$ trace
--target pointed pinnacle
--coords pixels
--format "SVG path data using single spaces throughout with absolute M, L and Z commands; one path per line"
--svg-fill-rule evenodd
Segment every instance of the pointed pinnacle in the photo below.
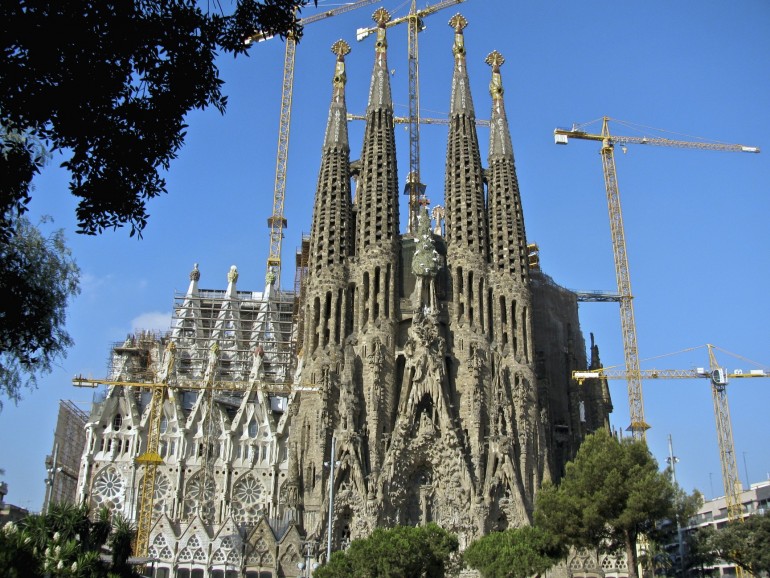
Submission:
M 485 62 L 493 68 L 492 77 L 489 87 L 490 94 L 494 100 L 501 99 L 504 92 L 500 72 L 500 66 L 504 63 L 505 59 L 499 52 L 495 50 L 486 57 Z
M 379 8 L 373 14 L 372 18 L 380 27 L 384 27 L 387 22 L 391 20 L 391 16 L 387 10 L 383 8 Z
M 456 13 L 449 21 L 449 26 L 455 29 L 456 32 L 461 33 L 464 28 L 468 25 L 467 19 L 459 13 Z
M 493 67 L 493 69 L 498 69 L 505 61 L 505 60 L 502 54 L 496 50 L 494 50 L 486 57 L 485 62 L 489 65 Z
M 349 54 L 352 51 L 349 45 L 345 40 L 340 39 L 332 45 L 331 50 L 337 56 L 339 60 L 343 59 L 345 55 Z

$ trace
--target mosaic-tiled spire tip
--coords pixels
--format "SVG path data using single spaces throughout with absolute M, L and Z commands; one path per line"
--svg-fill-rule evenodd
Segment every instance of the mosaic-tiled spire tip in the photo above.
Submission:
M 381 7 L 376 10 L 373 14 L 372 19 L 377 23 L 379 27 L 385 27 L 386 23 L 391 20 L 391 15 L 386 9 Z
M 337 91 L 341 91 L 347 81 L 345 69 L 344 60 L 345 55 L 350 53 L 351 49 L 348 43 L 341 39 L 338 40 L 332 45 L 331 50 L 337 57 L 336 61 L 335 74 L 333 80 L 333 85 Z
M 490 85 L 490 93 L 494 100 L 502 97 L 504 91 L 502 85 L 500 71 L 500 67 L 505 61 L 503 56 L 499 51 L 494 50 L 486 57 L 485 62 L 493 68 L 493 76 Z
M 455 38 L 453 46 L 453 53 L 457 56 L 465 57 L 466 54 L 464 44 L 463 29 L 467 27 L 468 23 L 467 19 L 461 14 L 457 12 L 449 21 L 448 25 L 455 30 Z
M 386 51 L 387 47 L 386 33 L 385 32 L 387 22 L 391 21 L 391 16 L 389 12 L 383 8 L 379 8 L 373 14 L 372 19 L 378 24 L 377 37 L 375 48 L 376 52 L 383 53 Z
M 331 51 L 336 55 L 338 60 L 344 60 L 344 56 L 350 53 L 351 51 L 350 45 L 344 40 L 340 39 L 335 42 L 331 47 Z

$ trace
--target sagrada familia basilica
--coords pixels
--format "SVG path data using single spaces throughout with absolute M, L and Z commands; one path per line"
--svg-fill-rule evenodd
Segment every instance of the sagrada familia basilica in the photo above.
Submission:
M 324 561 L 328 548 L 336 550 L 378 528 L 434 522 L 459 536 L 461 548 L 485 533 L 530 524 L 535 496 L 544 481 L 558 479 L 586 433 L 607 426 L 611 403 L 605 382 L 589 380 L 579 388 L 571 378 L 572 370 L 599 366 L 598 348 L 591 342 L 588 355 L 580 328 L 575 294 L 557 285 L 531 259 L 506 112 L 499 52 L 489 53 L 491 110 L 486 168 L 482 163 L 467 67 L 462 15 L 452 17 L 454 71 L 451 87 L 443 208 L 430 209 L 425 198 L 409 207 L 409 230 L 400 232 L 399 191 L 386 33 L 387 12 L 380 9 L 362 149 L 358 161 L 351 162 L 345 94 L 347 43 L 335 42 L 332 95 L 315 196 L 311 232 L 298 255 L 299 282 L 295 291 L 283 291 L 269 278 L 264 292 L 238 291 L 236 267 L 228 272 L 226 290 L 199 289 L 201 273 L 196 264 L 186 293 L 175 298 L 173 326 L 168 334 L 138 333 L 112 348 L 111 387 L 88 417 L 86 447 L 79 466 L 78 498 L 124 513 L 145 527 L 147 551 L 158 577 L 247 576 L 255 578 L 299 575 L 303 561 Z M 153 435 L 157 460 L 142 459 Z M 163 383 L 160 394 L 140 383 Z

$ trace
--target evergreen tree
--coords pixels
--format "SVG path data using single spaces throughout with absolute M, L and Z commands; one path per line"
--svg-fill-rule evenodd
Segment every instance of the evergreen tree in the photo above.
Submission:
M 484 578 L 527 578 L 542 574 L 566 555 L 566 549 L 554 535 L 540 528 L 528 526 L 489 534 L 472 543 L 463 554 L 463 560 L 470 567 L 479 570 Z
M 752 515 L 743 520 L 730 523 L 712 533 L 707 540 L 708 547 L 716 556 L 729 563 L 737 565 L 751 575 L 758 576 L 770 573 L 770 513 L 761 515 Z
M 327 564 L 318 568 L 314 573 L 314 578 L 367 578 L 371 577 L 386 578 L 443 578 L 451 556 L 458 548 L 457 538 L 433 523 L 420 527 L 400 526 L 390 529 L 377 529 L 368 538 L 353 541 L 347 550 L 334 553 Z
M 658 466 L 644 442 L 630 439 L 618 440 L 605 431 L 601 430 L 585 438 L 574 461 L 567 464 L 566 473 L 558 486 L 546 486 L 538 494 L 535 511 L 536 524 L 558 536 L 568 545 L 613 551 L 623 547 L 627 558 L 629 578 L 637 578 L 637 542 L 640 536 L 651 534 L 661 520 L 674 518 L 676 489 L 666 473 L 658 471 Z

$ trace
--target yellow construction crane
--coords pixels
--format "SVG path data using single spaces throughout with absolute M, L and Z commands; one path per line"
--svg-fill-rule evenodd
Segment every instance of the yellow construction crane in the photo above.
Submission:
M 418 33 L 425 29 L 423 18 L 435 13 L 444 8 L 461 3 L 466 0 L 444 0 L 420 10 L 416 10 L 416 0 L 412 0 L 409 13 L 405 16 L 393 19 L 385 24 L 387 28 L 404 22 L 408 22 L 408 66 L 409 100 L 409 116 L 410 168 L 407 178 L 407 184 L 405 193 L 409 195 L 409 210 L 408 229 L 410 233 L 416 231 L 416 224 L 420 198 L 423 194 L 425 186 L 420 183 L 420 148 L 419 125 L 428 119 L 420 119 L 419 90 L 419 68 Z M 377 27 L 358 29 L 356 40 L 360 41 L 375 32 Z M 433 124 L 444 124 L 438 121 Z
M 711 384 L 721 467 L 729 521 L 741 520 L 741 494 L 742 488 L 738 471 L 727 394 L 727 385 L 730 379 L 770 377 L 770 370 L 760 369 L 747 371 L 739 370 L 728 372 L 718 364 L 714 353 L 715 345 L 707 344 L 709 363 L 709 368 L 698 368 L 689 370 L 663 369 L 637 370 L 633 377 L 640 379 L 673 379 L 708 378 Z M 602 368 L 594 370 L 573 372 L 573 377 L 580 383 L 587 379 L 629 379 L 630 371 Z
M 254 386 L 252 382 L 229 381 L 217 384 L 213 380 L 213 366 L 207 373 L 210 378 L 204 378 L 204 384 L 185 383 L 174 385 L 169 384 L 175 364 L 175 346 L 173 341 L 169 341 L 163 357 L 156 381 L 147 382 L 120 381 L 104 379 L 92 379 L 81 376 L 73 378 L 73 386 L 94 388 L 103 385 L 110 387 L 131 387 L 151 390 L 151 398 L 147 423 L 147 441 L 145 451 L 136 458 L 136 464 L 144 466 L 144 473 L 139 494 L 139 511 L 137 521 L 137 533 L 134 545 L 134 555 L 138 557 L 147 557 L 154 502 L 154 492 L 157 467 L 164 463 L 159 453 L 161 426 L 163 414 L 162 407 L 168 396 L 169 389 L 194 390 L 211 393 L 215 391 L 243 391 Z M 271 393 L 290 394 L 290 387 L 284 384 L 262 384 L 259 389 Z M 209 445 L 206 439 L 205 448 Z
M 281 249 L 284 229 L 287 224 L 284 212 L 290 129 L 296 46 L 296 40 L 290 35 L 285 38 L 285 54 L 284 59 L 276 166 L 272 213 L 268 220 L 268 225 L 270 232 L 270 241 L 269 254 L 267 260 L 267 276 L 271 283 L 277 281 L 280 287 L 281 263 Z M 350 4 L 309 16 L 298 21 L 303 27 L 309 24 L 374 3 L 378 0 L 359 0 Z M 247 39 L 247 43 L 266 40 L 270 37 L 258 33 Z
M 591 134 L 582 129 L 586 125 L 575 125 L 570 129 L 558 128 L 554 130 L 555 144 L 567 144 L 570 138 L 595 141 L 602 143 L 601 154 L 609 214 L 610 226 L 620 307 L 622 335 L 628 385 L 628 393 L 631 423 L 629 429 L 635 438 L 644 439 L 646 430 L 650 427 L 645 421 L 641 380 L 630 276 L 614 156 L 614 146 L 632 144 L 740 152 L 758 153 L 761 149 L 744 145 L 678 140 L 655 137 L 635 137 L 611 135 L 609 129 L 610 117 L 602 117 L 602 130 L 600 134 Z

